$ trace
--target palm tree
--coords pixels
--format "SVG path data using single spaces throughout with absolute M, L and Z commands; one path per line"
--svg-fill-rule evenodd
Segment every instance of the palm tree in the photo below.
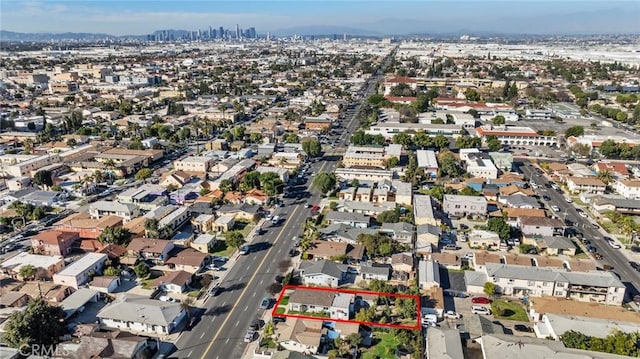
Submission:
M 158 238 L 160 234 L 159 227 L 159 223 L 157 219 L 153 218 L 147 218 L 149 219 L 145 219 L 144 226 L 146 233 L 148 238 Z
M 613 174 L 609 171 L 607 170 L 602 171 L 598 172 L 597 176 L 605 185 L 609 185 L 613 180 L 614 178 Z

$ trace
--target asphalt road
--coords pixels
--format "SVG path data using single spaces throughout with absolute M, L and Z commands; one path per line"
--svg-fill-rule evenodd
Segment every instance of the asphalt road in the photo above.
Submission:
M 631 268 L 629 260 L 623 253 L 624 249 L 615 249 L 611 247 L 603 237 L 607 235 L 601 229 L 597 229 L 592 226 L 596 222 L 590 217 L 584 218 L 579 215 L 573 203 L 568 203 L 565 199 L 566 195 L 555 190 L 545 187 L 547 180 L 544 176 L 537 174 L 529 162 L 523 161 L 524 165 L 520 167 L 526 177 L 540 186 L 536 192 L 541 195 L 546 195 L 550 197 L 549 203 L 557 205 L 561 210 L 556 213 L 561 220 L 567 219 L 571 220 L 575 229 L 583 233 L 585 239 L 589 239 L 603 257 L 599 264 L 607 264 L 613 267 L 612 271 L 618 274 L 627 288 L 627 295 L 629 299 L 634 295 L 639 294 L 640 284 L 640 273 Z
M 283 259 L 287 259 L 289 250 L 294 246 L 293 237 L 302 235 L 303 225 L 311 210 L 304 208 L 304 203 L 319 204 L 322 195 L 310 187 L 314 177 L 312 174 L 308 180 L 310 197 L 294 203 L 285 200 L 286 207 L 277 208 L 274 214 L 284 218 L 284 223 L 276 227 L 265 227 L 266 232 L 261 235 L 256 235 L 252 243 L 269 243 L 270 248 L 229 259 L 237 262 L 229 265 L 229 271 L 220 284 L 226 290 L 217 296 L 206 300 L 201 319 L 195 327 L 181 335 L 176 343 L 177 351 L 170 356 L 174 358 L 240 358 L 248 346 L 243 340 L 250 323 L 262 314 L 259 306 L 264 296 L 268 295 L 268 287 L 279 273 L 278 265 Z M 341 142 L 347 141 L 358 126 L 358 122 L 356 116 L 363 102 L 358 101 L 339 136 Z M 334 156 L 325 156 L 324 161 L 310 165 L 311 172 L 333 172 L 338 158 Z M 379 72 L 368 80 L 363 87 L 366 95 L 374 91 L 378 80 L 383 75 Z M 393 56 L 389 56 L 382 66 L 388 65 Z M 335 153 L 340 150 L 337 148 L 330 151 Z

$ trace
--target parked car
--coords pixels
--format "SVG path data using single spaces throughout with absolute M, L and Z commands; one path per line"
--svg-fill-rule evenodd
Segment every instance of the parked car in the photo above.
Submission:
M 471 299 L 472 303 L 477 304 L 490 304 L 491 302 L 491 300 L 485 297 L 474 297 Z
M 631 267 L 635 270 L 640 272 L 640 264 L 636 263 L 638 262 L 630 261 L 629 263 Z
M 286 321 L 286 319 L 287 318 L 283 317 L 274 316 L 273 318 L 272 316 L 272 321 L 274 324 L 281 323 Z
M 552 205 L 551 208 L 554 212 L 559 212 L 560 210 L 560 208 L 556 205 Z
M 486 315 L 490 315 L 491 314 L 491 310 L 485 307 L 479 306 L 472 306 L 471 311 L 474 314 Z
M 248 330 L 244 337 L 244 342 L 248 343 L 253 341 L 255 337 L 256 332 L 252 330 Z
M 532 328 L 529 327 L 525 325 L 521 324 L 516 324 L 515 326 L 514 324 L 514 329 L 519 332 L 528 332 L 526 333 L 532 332 Z
M 565 201 L 568 203 L 572 203 L 574 201 L 569 197 L 565 197 Z
M 190 330 L 191 329 L 195 327 L 199 320 L 199 317 L 197 316 L 192 316 L 186 326 L 186 329 Z
M 260 310 L 261 309 L 265 310 L 269 308 L 271 304 L 271 298 L 267 297 L 264 297 L 261 302 L 260 306 Z
M 260 319 L 256 319 L 252 321 L 249 327 L 250 330 L 258 330 L 260 329 L 262 325 L 262 321 Z
M 161 301 L 167 302 L 171 302 L 176 303 L 180 302 L 179 300 L 168 296 L 160 296 L 158 299 Z
M 461 314 L 451 310 L 446 312 L 445 311 L 444 317 L 450 319 L 459 319 L 463 316 Z

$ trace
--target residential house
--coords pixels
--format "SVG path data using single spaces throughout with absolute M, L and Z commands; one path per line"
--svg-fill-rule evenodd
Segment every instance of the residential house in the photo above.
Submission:
M 67 320 L 77 313 L 84 311 L 85 307 L 90 303 L 96 303 L 100 299 L 102 294 L 95 290 L 87 288 L 79 288 L 67 297 L 61 302 L 59 307 L 64 311 L 65 315 L 65 320 Z
M 76 233 L 80 238 L 87 239 L 97 239 L 102 232 L 107 228 L 121 226 L 123 223 L 123 218 L 118 216 L 108 215 L 102 217 L 98 219 L 92 218 L 89 213 L 82 212 L 80 213 L 75 213 L 53 224 L 52 229 L 59 232 Z
M 323 326 L 322 321 L 314 320 L 307 320 L 296 318 L 289 318 L 286 322 L 280 323 L 276 328 L 278 344 L 283 348 L 290 351 L 303 353 L 316 354 L 323 342 L 323 338 L 327 331 Z
M 362 214 L 356 213 L 352 213 L 333 211 L 327 213 L 325 218 L 329 224 L 345 224 L 353 227 L 360 228 L 368 228 L 370 221 L 369 217 Z
M 598 194 L 604 194 L 606 189 L 606 185 L 600 179 L 593 177 L 569 177 L 566 182 L 568 188 L 571 193 L 579 193 L 584 192 Z
M 535 236 L 550 237 L 556 234 L 562 234 L 564 223 L 559 219 L 535 217 L 529 217 L 523 216 L 518 218 L 517 224 L 523 235 L 528 236 Z
M 98 275 L 102 273 L 103 267 L 108 258 L 107 254 L 97 253 L 88 253 L 57 273 L 53 275 L 53 281 L 57 284 L 69 286 L 77 289 L 81 286 L 90 281 L 94 275 Z
M 216 236 L 211 234 L 205 233 L 197 236 L 190 244 L 191 248 L 193 248 L 198 251 L 204 253 L 209 253 L 214 248 L 217 241 Z
M 415 224 L 419 226 L 419 225 L 428 224 L 435 226 L 439 226 L 441 221 L 435 217 L 434 212 L 433 203 L 431 197 L 427 195 L 413 195 L 413 207 Z
M 131 241 L 127 247 L 127 257 L 132 258 L 135 260 L 139 259 L 152 261 L 154 263 L 162 263 L 169 257 L 169 253 L 175 248 L 174 243 L 166 240 L 139 237 L 131 240 Z
M 341 258 L 345 257 L 357 261 L 361 261 L 364 256 L 365 248 L 361 243 L 353 244 L 341 242 L 325 241 L 312 241 L 306 252 L 315 259 L 328 259 Z
M 360 277 L 365 280 L 375 280 L 373 279 L 387 282 L 390 278 L 391 272 L 391 267 L 388 265 L 368 265 L 363 263 L 360 268 Z
M 180 171 L 189 172 L 206 173 L 214 163 L 213 158 L 206 156 L 189 156 L 179 160 L 173 161 L 173 165 L 174 169 Z
M 418 285 L 421 290 L 429 289 L 435 287 L 441 287 L 440 270 L 440 266 L 438 261 L 429 259 L 430 260 L 421 260 L 418 264 Z
M 597 174 L 598 173 L 603 172 L 607 172 L 612 173 L 614 177 L 623 179 L 624 178 L 628 178 L 629 174 L 626 164 L 617 162 L 599 161 L 594 164 L 593 167 Z
M 437 247 L 439 242 L 442 235 L 442 230 L 440 226 L 428 224 L 421 224 L 416 227 L 416 240 L 415 247 L 417 252 L 431 252 L 432 247 Z
M 619 194 L 628 199 L 640 199 L 640 180 L 634 179 L 633 180 L 629 179 L 622 179 L 624 180 L 619 180 L 614 183 L 615 191 Z
M 455 329 L 443 329 L 435 327 L 433 328 L 429 328 L 426 332 L 426 350 L 425 348 L 426 359 L 452 359 L 465 358 L 462 343 L 459 330 Z
M 457 216 L 465 216 L 469 215 L 476 216 L 485 216 L 487 213 L 487 202 L 484 197 L 472 196 L 454 195 L 444 194 L 442 209 L 446 214 Z
M 436 178 L 438 175 L 439 167 L 436 156 L 435 152 L 430 150 L 419 150 L 415 151 L 417 159 L 419 168 L 424 168 L 424 173 L 431 178 Z
M 18 291 L 10 291 L 5 293 L 0 296 L 0 309 L 9 308 L 19 308 L 26 307 L 31 298 L 26 293 Z
M 503 213 L 506 217 L 506 222 L 513 227 L 517 227 L 517 222 L 518 218 L 524 216 L 529 217 L 533 217 L 542 218 L 546 217 L 546 213 L 544 209 L 533 209 L 511 208 L 504 208 Z
M 526 296 L 531 297 L 550 296 L 574 299 L 578 301 L 596 302 L 611 305 L 621 305 L 625 294 L 626 287 L 609 271 L 591 272 L 568 272 L 563 269 L 516 265 L 486 263 L 483 269 L 476 268 L 476 272 L 465 272 L 465 280 L 467 287 L 467 291 L 474 293 L 482 293 L 484 284 L 488 281 L 494 283 L 498 292 L 504 295 L 519 297 Z
M 355 299 L 355 294 L 337 292 L 313 290 L 307 290 L 299 288 L 289 295 L 288 310 L 303 313 L 326 313 L 330 319 L 349 320 L 352 311 Z
M 305 285 L 315 285 L 336 288 L 347 278 L 347 266 L 341 265 L 331 261 L 323 260 L 318 261 L 302 261 L 300 264 L 300 273 L 302 280 Z
M 501 241 L 497 233 L 489 231 L 483 230 L 472 230 L 468 235 L 469 247 L 474 249 L 497 250 L 499 249 Z
M 318 231 L 322 235 L 321 239 L 328 241 L 341 242 L 352 244 L 357 244 L 359 243 L 357 239 L 359 235 L 364 234 L 368 234 L 372 235 L 378 232 L 374 229 L 364 228 L 355 228 L 345 224 L 332 224 L 324 228 L 320 228 Z
M 223 216 L 217 218 L 214 222 L 211 230 L 217 233 L 225 233 L 233 229 L 235 225 L 235 218 L 232 216 L 227 215 L 223 215 Z
M 116 300 L 110 303 L 100 310 L 96 316 L 99 320 L 101 325 L 105 327 L 118 329 L 135 333 L 140 332 L 158 334 L 170 334 L 185 317 L 186 313 L 181 304 L 150 299 L 146 297 L 129 295 L 127 294 L 116 298 Z
M 89 284 L 89 288 L 96 291 L 104 293 L 113 293 L 120 285 L 120 276 L 95 276 Z
M 617 213 L 632 215 L 636 215 L 640 214 L 640 199 L 630 199 L 610 197 L 597 197 L 592 200 L 591 203 L 592 212 L 601 214 L 605 214 L 610 211 L 619 212 Z
M 17 279 L 23 279 L 20 275 L 20 270 L 26 266 L 33 266 L 37 271 L 37 277 L 44 279 L 51 279 L 53 275 L 62 270 L 65 266 L 64 258 L 60 256 L 41 255 L 31 254 L 27 252 L 21 252 L 0 262 L 0 267 L 6 276 Z
M 192 175 L 187 173 L 183 171 L 175 171 L 171 172 L 167 172 L 163 174 L 158 184 L 163 187 L 168 187 L 181 188 L 191 181 L 193 177 Z
M 98 202 L 91 203 L 89 207 L 89 212 L 92 218 L 97 219 L 101 218 L 108 215 L 117 216 L 123 218 L 123 222 L 125 223 L 130 221 L 134 218 L 138 217 L 139 213 L 138 207 L 132 204 L 122 204 L 118 202 L 110 201 L 96 201 Z
M 218 217 L 227 215 L 233 217 L 236 221 L 241 219 L 248 221 L 253 221 L 256 215 L 258 214 L 259 206 L 244 203 L 237 205 L 224 205 L 219 208 L 216 212 Z
M 245 193 L 244 200 L 246 203 L 254 205 L 265 205 L 269 199 L 269 195 L 257 189 L 252 189 Z
M 154 342 L 145 337 L 132 335 L 128 333 L 124 333 L 118 330 L 113 331 L 103 332 L 95 331 L 84 335 L 73 341 L 59 343 L 55 353 L 64 353 L 64 355 L 53 357 L 56 359 L 81 359 L 93 357 L 106 358 L 140 358 L 144 357 L 145 353 Z
M 541 206 L 536 198 L 520 194 L 516 194 L 512 195 L 500 196 L 498 202 L 503 204 L 510 208 L 529 209 L 539 209 Z
M 171 257 L 165 261 L 171 270 L 182 270 L 192 274 L 199 272 L 200 270 L 206 263 L 208 261 L 209 255 L 196 250 L 192 248 L 184 248 L 175 253 L 171 253 Z
M 401 243 L 409 244 L 413 245 L 416 235 L 416 228 L 412 224 L 405 222 L 400 222 L 396 223 L 383 223 L 380 232 L 388 234 L 395 240 Z
M 57 256 L 65 256 L 70 253 L 73 245 L 79 238 L 78 233 L 63 232 L 52 230 L 44 231 L 37 234 L 31 238 L 31 245 L 35 254 L 39 254 Z
M 192 273 L 187 272 L 182 270 L 168 272 L 154 280 L 153 285 L 154 288 L 158 288 L 166 292 L 180 294 L 186 291 L 192 280 Z
M 191 219 L 192 228 L 196 231 L 200 233 L 207 233 L 213 231 L 215 227 L 214 224 L 216 220 L 215 216 L 211 214 L 201 214 L 196 217 Z
M 399 253 L 392 254 L 391 259 L 391 266 L 394 272 L 398 272 L 411 273 L 413 272 L 414 264 L 414 255 L 410 252 L 405 252 Z
M 571 240 L 565 237 L 560 236 L 546 237 L 529 237 L 525 236 L 522 243 L 534 245 L 538 248 L 540 252 L 544 252 L 550 255 L 561 255 L 576 256 L 576 247 Z
M 468 155 L 465 161 L 465 170 L 473 177 L 477 177 L 487 179 L 497 179 L 498 175 L 498 169 L 491 160 L 488 154 L 481 153 L 474 153 Z

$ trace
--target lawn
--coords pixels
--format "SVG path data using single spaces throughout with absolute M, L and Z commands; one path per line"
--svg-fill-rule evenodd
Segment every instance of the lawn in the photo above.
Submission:
M 281 301 L 280 304 L 280 305 L 285 306 L 288 304 L 289 300 L 289 296 L 284 296 Z
M 255 226 L 253 223 L 246 221 L 237 221 L 234 228 L 235 230 L 239 230 L 243 235 L 245 239 L 246 240 L 250 232 L 253 228 Z
M 236 249 L 233 247 L 227 246 L 225 241 L 218 241 L 216 245 L 213 249 L 210 255 L 226 257 L 230 257 Z
M 297 315 L 308 316 L 313 317 L 326 318 L 330 318 L 330 313 L 326 312 L 301 312 L 293 310 L 289 310 L 286 314 Z
M 363 354 L 362 358 L 365 359 L 392 359 L 396 358 L 395 352 L 397 348 L 399 343 L 396 337 L 388 333 L 375 333 L 376 338 L 381 340 L 377 344 Z
M 529 319 L 525 310 L 521 304 L 517 302 L 509 302 L 502 300 L 494 300 L 491 305 L 492 312 L 496 318 L 508 320 L 528 322 Z M 499 311 L 497 309 L 499 306 L 504 308 L 504 315 L 500 316 L 498 315 Z
M 276 314 L 284 314 L 286 312 L 286 308 L 281 306 L 279 306 L 276 310 Z

